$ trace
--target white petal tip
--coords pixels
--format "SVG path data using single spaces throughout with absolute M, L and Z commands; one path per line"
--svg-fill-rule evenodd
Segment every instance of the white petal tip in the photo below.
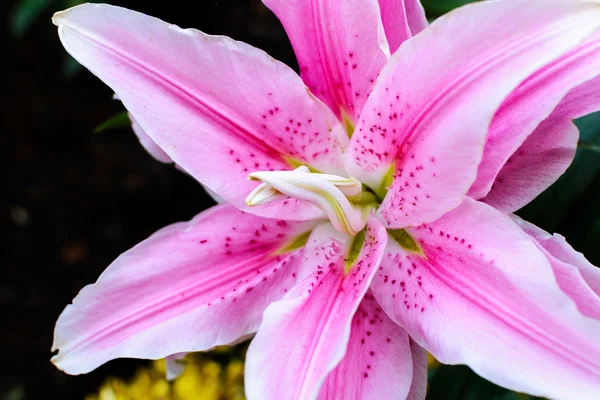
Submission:
M 52 23 L 57 27 L 61 25 L 61 21 L 64 19 L 65 15 L 68 11 L 69 10 L 63 10 L 65 11 L 61 11 L 54 13 L 54 15 L 52 17 Z
M 64 23 L 70 13 L 77 9 L 91 7 L 101 7 L 104 5 L 100 4 L 84 3 L 85 4 L 80 4 L 58 12 L 54 13 L 52 20 L 53 24 L 60 27 L 60 26 L 65 24 Z
M 69 372 L 64 369 L 61 361 L 62 361 L 59 355 L 59 354 L 55 355 L 49 361 L 59 370 L 68 374 L 72 375 L 73 374 Z

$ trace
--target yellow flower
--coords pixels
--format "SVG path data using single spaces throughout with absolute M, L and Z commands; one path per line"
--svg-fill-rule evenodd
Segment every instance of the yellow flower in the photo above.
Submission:
M 190 354 L 181 362 L 185 363 L 185 371 L 173 382 L 167 382 L 165 372 L 165 360 L 154 361 L 151 366 L 141 368 L 129 382 L 113 377 L 108 378 L 99 389 L 97 393 L 87 396 L 86 400 L 193 400 L 244 400 L 243 374 L 244 366 L 243 361 L 238 358 L 234 358 L 226 363 L 219 363 L 208 354 Z M 222 355 L 230 350 L 219 349 L 217 353 L 212 353 L 212 357 Z

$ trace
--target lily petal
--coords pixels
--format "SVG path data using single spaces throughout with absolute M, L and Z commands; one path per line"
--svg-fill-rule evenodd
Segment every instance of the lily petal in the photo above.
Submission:
M 425 11 L 419 0 L 379 0 L 383 24 L 391 53 L 394 53 L 403 42 L 420 32 L 428 26 L 428 22 L 425 13 Z
M 529 235 L 534 238 L 539 246 L 550 261 L 558 283 L 562 290 L 570 296 L 576 303 L 578 307 L 583 314 L 600 320 L 600 268 L 594 266 L 585 258 L 583 254 L 573 249 L 566 241 L 564 237 L 558 234 L 552 235 L 512 214 L 513 220 Z
M 600 110 L 600 76 L 590 80 L 576 88 L 570 91 L 567 95 L 561 102 L 553 114 L 562 118 L 576 119 L 596 111 Z
M 131 122 L 131 126 L 133 131 L 144 148 L 154 159 L 162 163 L 168 164 L 174 162 L 152 139 L 147 135 L 143 129 L 135 119 L 135 117 L 131 113 L 127 113 Z
M 428 356 L 426 351 L 413 340 L 410 338 L 410 343 L 413 365 L 413 377 L 410 390 L 406 400 L 421 400 L 425 399 L 427 391 L 428 375 Z
M 315 399 L 326 376 L 343 359 L 350 336 L 352 319 L 368 288 L 380 261 L 387 241 L 387 233 L 379 221 L 372 216 L 367 225 L 364 244 L 353 265 L 346 274 L 347 264 L 346 259 L 352 240 L 349 236 L 338 233 L 328 224 L 322 225 L 315 230 L 308 241 L 299 275 L 303 280 L 298 284 L 281 300 L 270 305 L 265 311 L 262 324 L 248 350 L 245 369 L 246 383 L 246 393 L 249 400 L 264 399 L 290 400 L 301 399 L 306 400 Z
M 339 1 L 319 0 L 302 0 L 298 1 L 278 0 L 263 0 L 266 6 L 270 8 L 281 21 L 293 46 L 299 63 L 301 75 L 310 90 L 333 110 L 340 119 L 351 125 L 356 121 L 379 73 L 385 64 L 390 54 L 381 18 L 381 14 L 377 0 L 343 0 Z
M 580 272 L 583 278 L 589 286 L 596 294 L 600 296 L 600 269 L 589 262 L 582 253 L 578 252 L 571 247 L 562 235 L 556 234 L 551 235 L 542 233 L 541 229 L 534 230 L 532 224 L 527 224 L 526 232 L 533 237 L 552 255 L 562 261 L 570 264 L 576 267 Z M 520 226 L 524 229 L 524 224 Z
M 576 106 L 581 110 L 569 110 L 569 116 L 565 116 L 565 105 L 559 104 L 569 91 L 600 75 L 600 34 L 595 34 L 576 48 L 535 73 L 516 89 L 504 102 L 498 111 L 490 127 L 483 158 L 478 170 L 477 179 L 469 190 L 469 196 L 476 199 L 483 198 L 490 190 L 494 180 L 511 155 L 517 150 L 529 135 L 533 136 L 535 130 L 537 140 L 531 139 L 534 143 L 548 134 L 555 135 L 560 132 L 552 124 L 559 123 L 564 127 L 569 118 L 574 119 L 591 100 L 587 98 L 578 98 L 582 104 L 573 104 L 572 100 L 566 100 L 569 108 Z M 553 111 L 558 106 L 559 110 L 549 118 L 550 122 L 537 128 Z M 530 186 L 537 182 L 533 179 L 526 183 Z M 599 104 L 597 93 L 595 104 Z M 560 176 L 549 172 L 549 176 Z M 569 127 L 565 127 L 568 136 Z M 549 158 L 555 158 L 551 152 Z M 528 167 L 532 160 L 528 160 Z M 594 88 L 599 88 L 597 83 Z M 553 165 L 558 163 L 554 160 Z
M 405 399 L 409 392 L 413 378 L 413 364 L 411 351 L 410 340 L 406 332 L 386 315 L 371 295 L 367 293 L 356 312 L 352 321 L 351 334 L 345 356 L 335 369 L 330 372 L 322 386 L 318 398 L 320 400 L 354 399 L 370 400 Z
M 372 284 L 373 294 L 391 318 L 404 327 L 412 338 L 443 363 L 468 365 L 476 372 L 492 382 L 511 389 L 545 397 L 564 399 L 597 399 L 600 394 L 600 321 L 585 317 L 557 284 L 551 265 L 532 240 L 507 216 L 494 208 L 467 198 L 462 205 L 431 224 L 405 230 L 419 243 L 422 253 L 409 252 L 390 239 L 381 267 Z
M 131 123 L 132 129 L 143 147 L 152 157 L 158 161 L 166 164 L 173 163 L 173 160 L 150 138 L 136 120 L 131 113 L 128 113 Z M 221 197 L 204 185 L 202 185 L 203 188 L 212 199 L 219 205 L 227 202 Z M 175 166 L 181 171 L 189 175 L 184 169 L 179 166 Z
M 525 78 L 574 47 L 600 26 L 600 8 L 597 3 L 578 1 L 548 1 L 516 0 L 475 3 L 458 9 L 435 21 L 430 27 L 402 45 L 382 72 L 361 116 L 347 153 L 347 169 L 350 174 L 376 191 L 383 200 L 380 213 L 389 227 L 400 228 L 432 221 L 458 205 L 475 179 L 489 125 L 500 104 Z M 388 178 L 394 177 L 390 188 Z
M 185 366 L 182 361 L 188 353 L 178 353 L 173 355 L 172 355 L 165 358 L 166 378 L 168 381 L 172 381 L 181 375 L 185 371 Z
M 542 123 L 509 158 L 507 162 L 498 173 L 490 190 L 485 197 L 479 200 L 507 213 L 514 212 L 527 204 L 550 186 L 564 173 L 575 157 L 579 133 L 578 129 L 569 118 L 558 118 L 554 115 Z
M 338 174 L 344 170 L 338 161 L 348 138 L 333 113 L 310 93 L 293 70 L 251 46 L 221 36 L 210 36 L 196 30 L 185 30 L 148 16 L 122 8 L 98 4 L 84 4 L 56 14 L 52 20 L 58 26 L 61 40 L 68 52 L 112 88 L 146 133 L 176 164 L 231 204 L 256 214 L 289 219 L 305 219 L 323 216 L 314 205 L 293 200 L 280 201 L 259 207 L 249 208 L 244 205 L 244 198 L 257 184 L 246 179 L 249 173 L 258 170 L 290 170 L 303 163 L 324 172 Z
M 497 174 L 489 191 L 482 201 L 508 213 L 513 212 L 523 207 L 544 191 L 562 175 L 572 162 L 575 155 L 579 132 L 572 120 L 596 111 L 600 110 L 600 77 L 597 77 L 570 91 L 554 111 L 549 118 L 542 122 L 537 128 L 510 157 Z M 600 72 L 600 62 L 595 62 L 596 70 Z M 600 48 L 600 38 L 596 43 Z M 600 58 L 600 49 L 597 54 Z
M 181 352 L 206 350 L 218 345 L 228 344 L 257 330 L 264 310 L 272 301 L 280 299 L 288 289 L 294 285 L 302 251 L 296 246 L 288 247 L 297 237 L 310 230 L 315 224 L 266 219 L 242 212 L 230 205 L 220 205 L 200 214 L 190 222 L 174 224 L 159 231 L 116 259 L 93 285 L 85 287 L 59 317 L 55 330 L 53 350 L 60 350 L 52 360 L 59 368 L 70 374 L 85 373 L 114 358 L 125 357 L 158 359 Z

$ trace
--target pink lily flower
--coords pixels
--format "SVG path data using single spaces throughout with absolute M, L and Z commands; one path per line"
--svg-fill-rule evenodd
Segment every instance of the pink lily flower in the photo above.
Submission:
M 600 392 L 600 273 L 559 236 L 552 236 L 509 214 L 532 199 L 562 173 L 573 157 L 578 133 L 570 120 L 600 108 L 600 3 L 581 0 L 512 0 L 477 3 L 454 11 L 429 26 L 418 0 L 265 0 L 265 4 L 281 19 L 297 54 L 302 77 L 261 51 L 231 39 L 183 29 L 132 11 L 105 5 L 83 5 L 54 15 L 61 41 L 69 53 L 112 88 L 134 117 L 133 125 L 143 145 L 159 160 L 176 164 L 225 201 L 191 220 L 164 228 L 116 259 L 93 285 L 85 287 L 59 317 L 55 332 L 53 363 L 69 374 L 85 373 L 116 357 L 155 359 L 242 341 L 254 334 L 246 359 L 246 388 L 248 399 L 423 399 L 426 391 L 426 350 L 447 364 L 466 364 L 483 377 L 511 389 L 554 398 L 597 399 Z

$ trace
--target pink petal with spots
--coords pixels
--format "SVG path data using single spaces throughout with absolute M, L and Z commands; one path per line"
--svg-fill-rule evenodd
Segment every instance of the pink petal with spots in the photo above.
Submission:
M 127 113 L 131 122 L 131 126 L 140 143 L 149 154 L 155 159 L 160 162 L 168 164 L 174 162 L 152 139 L 147 135 L 143 129 L 135 119 L 131 113 Z
M 475 179 L 489 125 L 501 102 L 529 75 L 575 46 L 600 25 L 600 9 L 596 4 L 584 2 L 514 0 L 475 3 L 456 10 L 437 20 L 428 28 L 404 44 L 392 57 L 383 71 L 358 123 L 347 154 L 347 168 L 350 175 L 367 184 L 383 197 L 380 212 L 388 227 L 399 228 L 432 221 L 458 205 Z M 394 180 L 386 197 L 384 177 L 395 164 Z
M 381 15 L 377 0 L 301 0 L 297 1 L 277 0 L 262 0 L 281 21 L 290 39 L 298 60 L 302 77 L 312 93 L 321 99 L 342 119 L 346 116 L 353 122 L 357 119 L 379 73 L 385 64 L 390 53 L 381 19 Z
M 486 379 L 511 389 L 550 398 L 597 399 L 600 393 L 600 322 L 582 315 L 573 302 L 558 286 L 550 263 L 531 238 L 526 234 L 506 215 L 489 206 L 467 198 L 462 205 L 431 224 L 406 230 L 420 244 L 424 255 L 408 252 L 391 238 L 381 267 L 372 284 L 373 293 L 388 315 L 406 329 L 412 338 L 444 364 L 466 364 Z
M 403 42 L 425 29 L 428 24 L 424 9 L 419 0 L 379 0 L 383 24 L 384 28 L 391 52 L 394 53 Z
M 345 356 L 333 371 L 329 373 L 321 388 L 318 399 L 323 400 L 353 399 L 370 400 L 405 399 L 409 392 L 413 376 L 413 364 L 409 337 L 406 332 L 388 317 L 371 295 L 367 293 L 358 308 L 352 321 L 351 332 Z
M 563 126 L 568 122 L 567 118 L 562 118 L 563 111 L 558 110 L 550 118 L 551 122 L 545 126 L 538 127 L 552 112 L 570 90 L 600 75 L 600 34 L 595 34 L 576 48 L 535 73 L 517 88 L 504 102 L 494 117 L 488 136 L 482 161 L 478 169 L 477 179 L 469 190 L 469 196 L 476 199 L 482 198 L 489 192 L 494 181 L 502 167 L 528 136 L 535 132 L 538 140 L 543 138 L 548 130 L 557 122 Z M 585 108 L 585 103 L 589 103 L 589 99 L 581 99 L 579 108 Z M 533 178 L 527 185 L 538 186 Z M 548 155 L 550 159 L 556 158 L 551 151 Z M 582 110 L 573 110 L 572 114 L 578 114 Z M 553 177 L 558 177 L 554 171 L 549 171 Z M 596 83 L 596 93 L 600 91 Z M 547 134 L 555 136 L 554 131 Z M 559 108 L 565 108 L 562 103 Z M 565 131 L 571 130 L 566 126 Z M 550 161 L 552 165 L 557 161 Z
M 551 263 L 558 283 L 562 290 L 570 296 L 575 302 L 582 313 L 593 318 L 600 319 L 600 268 L 593 265 L 580 253 L 574 250 L 566 241 L 564 237 L 558 234 L 552 235 L 514 215 L 513 220 L 528 234 L 533 237 Z
M 379 221 L 372 216 L 367 225 L 364 244 L 355 264 L 346 275 L 344 271 L 351 238 L 336 231 L 328 224 L 322 225 L 313 232 L 304 251 L 304 259 L 300 268 L 299 277 L 304 279 L 281 300 L 272 304 L 266 309 L 260 329 L 249 347 L 245 365 L 246 393 L 249 400 L 274 399 L 278 400 L 315 399 L 326 376 L 343 359 L 350 336 L 352 319 L 368 288 L 382 256 L 387 240 L 387 233 Z
M 190 222 L 174 224 L 159 231 L 116 259 L 93 285 L 86 286 L 60 316 L 56 325 L 53 350 L 60 350 L 52 360 L 59 368 L 70 374 L 85 373 L 112 359 L 126 357 L 158 359 L 181 352 L 206 350 L 218 345 L 228 344 L 257 330 L 264 310 L 272 301 L 279 300 L 295 283 L 302 252 L 298 250 L 282 254 L 276 252 L 300 234 L 312 228 L 314 224 L 268 219 L 244 213 L 229 205 L 221 205 L 200 214 Z
M 258 184 L 247 180 L 248 174 L 258 170 L 286 170 L 295 168 L 282 157 L 289 157 L 323 171 L 337 174 L 343 171 L 339 159 L 348 139 L 334 114 L 322 103 L 309 93 L 306 87 L 293 70 L 269 57 L 266 53 L 245 44 L 220 36 L 210 36 L 195 30 L 185 30 L 145 15 L 118 7 L 96 4 L 85 4 L 54 15 L 54 23 L 58 25 L 60 38 L 67 51 L 113 89 L 149 137 L 177 164 L 199 181 L 237 207 L 247 209 L 243 200 Z M 323 214 L 313 205 L 289 199 L 246 210 L 261 215 L 299 219 L 319 217 Z
M 600 77 L 593 79 L 574 89 L 564 98 L 549 118 L 542 122 L 537 128 L 511 156 L 507 162 L 498 173 L 488 194 L 481 200 L 505 212 L 513 212 L 523 207 L 554 183 L 566 170 L 572 162 L 575 155 L 579 132 L 571 120 L 596 111 L 600 110 Z M 598 63 L 597 70 L 600 70 L 600 63 Z

